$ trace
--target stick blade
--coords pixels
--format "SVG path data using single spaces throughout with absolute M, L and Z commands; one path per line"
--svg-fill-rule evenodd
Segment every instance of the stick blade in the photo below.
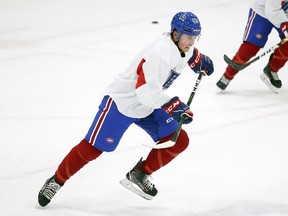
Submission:
M 153 144 L 144 144 L 145 146 L 155 149 L 160 149 L 167 148 L 171 147 L 175 145 L 175 142 L 171 140 L 168 141 L 163 143 L 159 143 L 157 142 Z
M 244 65 L 238 64 L 233 61 L 225 54 L 224 55 L 224 61 L 229 65 L 235 69 L 240 70 L 242 70 L 248 66 L 249 65 L 243 64 Z

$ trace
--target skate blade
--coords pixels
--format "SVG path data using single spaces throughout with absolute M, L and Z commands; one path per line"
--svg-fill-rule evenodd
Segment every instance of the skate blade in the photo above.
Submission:
M 216 89 L 216 94 L 223 94 L 225 91 L 217 86 Z
M 37 202 L 35 205 L 36 210 L 37 209 L 42 209 L 44 207 L 40 206 Z
M 275 87 L 270 83 L 269 79 L 266 74 L 263 73 L 263 75 L 262 73 L 260 77 L 261 79 L 266 85 L 273 93 L 277 94 L 279 93 L 279 89 Z
M 138 186 L 126 178 L 125 178 L 120 181 L 120 184 L 129 190 L 141 197 L 148 200 L 152 200 L 153 198 L 154 197 L 145 193 L 141 190 L 140 190 Z

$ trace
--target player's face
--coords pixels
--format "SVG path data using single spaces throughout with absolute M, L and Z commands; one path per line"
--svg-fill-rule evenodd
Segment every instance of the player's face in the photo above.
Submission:
M 182 34 L 179 39 L 178 44 L 179 49 L 183 52 L 188 52 L 189 50 L 194 44 L 197 39 L 197 38 L 198 37 L 185 34 Z

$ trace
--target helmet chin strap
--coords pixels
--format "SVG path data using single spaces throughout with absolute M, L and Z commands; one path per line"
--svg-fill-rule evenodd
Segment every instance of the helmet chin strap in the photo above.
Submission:
M 185 53 L 180 49 L 178 44 L 180 39 L 181 33 L 178 32 L 178 31 L 174 30 L 171 35 L 171 38 L 174 43 L 177 47 L 179 51 L 182 58 L 186 57 L 185 56 Z M 174 35 L 172 34 L 176 31 L 176 39 L 178 40 L 174 40 Z
M 177 35 L 176 33 L 176 37 L 179 41 L 181 34 L 181 33 L 177 31 L 176 30 Z

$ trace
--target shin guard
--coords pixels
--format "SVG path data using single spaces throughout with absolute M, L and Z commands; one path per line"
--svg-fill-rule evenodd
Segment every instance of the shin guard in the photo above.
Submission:
M 182 129 L 174 146 L 168 148 L 160 149 L 152 149 L 148 155 L 146 160 L 144 161 L 143 162 L 143 167 L 144 171 L 148 174 L 152 174 L 154 172 L 167 164 L 171 161 L 188 147 L 189 142 L 189 138 L 186 132 Z M 161 139 L 160 140 L 160 144 L 162 141 L 162 143 L 169 140 L 173 137 L 173 134 L 172 134 L 168 136 Z
M 270 61 L 270 65 L 271 71 L 275 72 L 279 72 L 277 71 L 284 66 L 288 59 L 288 42 L 286 42 L 276 49 L 275 50 L 273 54 L 273 56 Z
M 233 58 L 232 60 L 236 63 L 239 64 L 244 64 L 248 62 L 253 56 L 255 56 L 260 49 L 261 48 L 253 44 L 247 42 L 243 42 L 240 47 L 236 54 Z M 234 77 L 239 71 L 228 65 L 224 74 L 226 78 L 232 80 Z
M 103 153 L 99 150 L 94 147 L 90 144 L 88 142 L 85 138 L 80 143 L 73 148 L 71 150 L 66 156 L 60 164 L 55 174 L 55 177 L 58 183 L 64 184 L 67 180 L 77 172 L 84 166 L 89 162 L 95 159 Z

